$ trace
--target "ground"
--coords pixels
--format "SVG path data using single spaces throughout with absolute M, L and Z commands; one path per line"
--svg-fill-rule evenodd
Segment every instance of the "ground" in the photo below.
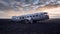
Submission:
M 32 33 L 33 34 L 59 34 L 60 32 L 60 19 L 51 19 L 44 21 L 31 24 L 22 24 L 14 22 L 10 22 L 10 19 L 0 19 L 0 25 L 1 23 L 0 30 L 1 34 L 27 34 L 25 33 L 30 34 Z

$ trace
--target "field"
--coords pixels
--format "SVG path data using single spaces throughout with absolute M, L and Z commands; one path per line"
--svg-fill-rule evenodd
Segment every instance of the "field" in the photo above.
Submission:
M 22 24 L 14 22 L 11 22 L 10 19 L 0 19 L 0 25 L 1 23 L 0 29 L 0 33 L 3 34 L 59 34 L 60 32 L 60 19 L 51 19 L 44 21 L 40 22 L 42 21 L 36 23 L 30 24 Z

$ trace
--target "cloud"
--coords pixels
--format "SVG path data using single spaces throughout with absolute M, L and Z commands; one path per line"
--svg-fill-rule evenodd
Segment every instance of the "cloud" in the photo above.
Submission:
M 47 0 L 49 1 L 45 0 L 47 1 L 43 0 L 0 0 L 0 11 L 3 10 L 1 11 L 8 10 L 19 10 L 19 8 L 21 8 L 25 9 L 26 6 L 29 7 L 28 9 L 32 8 L 33 9 L 35 5 L 36 6 L 37 5 L 38 6 L 42 4 L 46 5 L 52 2 L 55 2 L 57 0 Z M 31 6 L 32 4 L 34 6 L 32 7 Z M 58 1 L 56 4 L 59 3 Z M 46 2 L 43 2 L 44 1 Z M 29 6 L 29 4 L 30 4 L 30 5 Z
M 0 11 L 2 10 L 3 12 L 4 10 L 12 10 L 15 7 L 13 6 L 14 4 L 13 4 L 14 2 L 12 3 L 12 1 L 8 1 L 9 0 L 3 1 L 3 0 L 0 0 Z M 13 4 L 13 5 L 12 4 Z M 12 7 L 13 6 L 13 7 Z

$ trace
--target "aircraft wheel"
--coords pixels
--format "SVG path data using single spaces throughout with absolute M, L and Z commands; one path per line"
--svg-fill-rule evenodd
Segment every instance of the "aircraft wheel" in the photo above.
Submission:
M 29 20 L 27 19 L 25 19 L 25 23 L 28 24 L 29 22 Z
M 33 23 L 33 20 L 30 20 L 30 23 Z

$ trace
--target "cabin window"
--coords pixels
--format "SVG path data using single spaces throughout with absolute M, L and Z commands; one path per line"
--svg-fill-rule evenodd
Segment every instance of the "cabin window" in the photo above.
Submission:
M 37 14 L 36 17 L 38 16 Z
M 31 15 L 30 17 L 32 17 Z
M 24 19 L 24 17 L 21 18 Z
M 35 17 L 35 15 L 32 16 Z
M 25 16 L 28 18 L 29 18 L 29 16 Z
M 21 20 L 21 17 L 20 18 Z

